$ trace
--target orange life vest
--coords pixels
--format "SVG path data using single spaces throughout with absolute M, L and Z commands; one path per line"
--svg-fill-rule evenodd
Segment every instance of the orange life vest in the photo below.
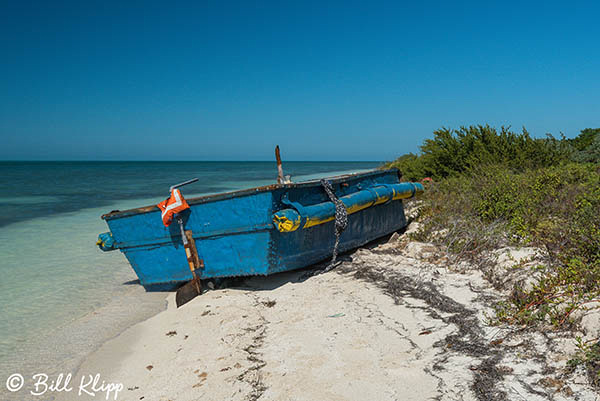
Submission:
M 173 189 L 169 198 L 168 199 L 157 204 L 157 206 L 161 211 L 161 215 L 163 223 L 167 228 L 170 225 L 175 214 L 183 211 L 189 208 L 188 204 L 178 189 Z

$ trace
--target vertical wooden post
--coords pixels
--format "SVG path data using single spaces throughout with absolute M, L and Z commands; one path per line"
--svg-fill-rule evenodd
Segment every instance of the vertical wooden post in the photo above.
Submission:
M 279 146 L 277 145 L 275 149 L 275 153 L 277 164 L 278 172 L 277 183 L 281 185 L 284 181 L 284 179 L 282 165 Z
M 196 247 L 194 237 L 193 239 L 193 234 L 191 230 L 185 230 L 185 235 L 188 241 L 194 266 L 194 270 L 201 268 L 203 263 L 199 258 Z

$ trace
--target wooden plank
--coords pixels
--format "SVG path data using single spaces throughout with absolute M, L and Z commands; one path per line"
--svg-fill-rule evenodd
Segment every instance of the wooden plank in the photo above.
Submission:
M 185 230 L 185 235 L 189 244 L 191 252 L 191 254 L 195 268 L 196 269 L 203 267 L 203 263 L 200 261 L 197 250 L 195 241 L 193 237 L 193 234 L 191 230 Z

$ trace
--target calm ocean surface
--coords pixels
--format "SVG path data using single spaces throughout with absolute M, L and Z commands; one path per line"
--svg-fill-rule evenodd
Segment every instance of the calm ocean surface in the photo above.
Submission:
M 32 361 L 37 356 L 28 354 L 31 342 L 52 337 L 57 329 L 84 317 L 126 291 L 134 275 L 120 252 L 102 253 L 95 245 L 97 234 L 109 230 L 99 216 L 114 209 L 123 209 L 154 204 L 165 199 L 171 185 L 197 176 L 200 181 L 183 188 L 182 192 L 188 197 L 196 195 L 239 189 L 274 183 L 276 175 L 276 164 L 269 162 L 0 162 L 0 365 L 8 372 Z M 379 162 L 289 162 L 284 164 L 284 171 L 295 181 L 378 167 Z M 68 352 L 68 338 L 63 348 L 53 352 Z

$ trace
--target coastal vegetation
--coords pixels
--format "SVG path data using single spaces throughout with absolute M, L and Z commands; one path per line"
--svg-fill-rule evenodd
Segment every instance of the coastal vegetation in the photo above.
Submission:
M 600 129 L 585 129 L 575 138 L 556 137 L 534 138 L 524 129 L 518 134 L 503 126 L 498 130 L 487 125 L 464 127 L 457 130 L 444 128 L 434 132 L 434 137 L 423 142 L 420 154 L 406 154 L 387 165 L 399 168 L 405 180 L 432 179 L 420 209 L 420 230 L 412 236 L 416 239 L 435 243 L 448 254 L 455 265 L 466 261 L 481 268 L 491 278 L 494 274 L 494 250 L 506 247 L 535 247 L 542 251 L 543 257 L 535 263 L 520 267 L 529 270 L 530 285 L 516 284 L 507 299 L 496 306 L 496 322 L 517 324 L 528 327 L 552 327 L 563 330 L 574 328 L 576 312 L 600 304 Z M 595 385 L 600 384 L 600 355 L 597 338 L 580 343 L 581 353 L 571 361 L 572 365 L 583 364 L 593 371 Z

